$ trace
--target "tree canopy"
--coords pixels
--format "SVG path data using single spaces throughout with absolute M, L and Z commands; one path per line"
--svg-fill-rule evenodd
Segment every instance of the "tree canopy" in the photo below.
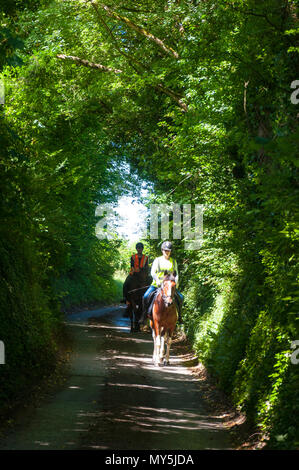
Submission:
M 153 184 L 152 203 L 200 204 L 204 206 L 204 240 L 201 250 L 185 251 L 183 241 L 176 241 L 176 255 L 181 266 L 185 298 L 184 327 L 199 356 L 238 405 L 266 436 L 271 447 L 294 448 L 297 439 L 295 417 L 299 404 L 295 383 L 298 378 L 296 366 L 290 362 L 291 344 L 298 336 L 298 225 L 298 107 L 291 99 L 291 84 L 298 78 L 298 0 L 268 0 L 258 3 L 251 0 L 188 0 L 152 1 L 44 0 L 8 3 L 1 9 L 0 50 L 1 77 L 5 84 L 5 105 L 1 110 L 1 135 L 2 225 L 1 250 L 6 279 L 1 290 L 10 306 L 2 315 L 7 318 L 12 302 L 17 302 L 20 316 L 25 309 L 32 311 L 32 301 L 46 323 L 57 313 L 61 304 L 68 306 L 90 300 L 109 300 L 113 294 L 112 274 L 120 264 L 120 241 L 97 240 L 94 234 L 96 205 L 105 202 L 115 203 L 121 195 L 131 193 L 138 196 L 140 180 Z M 149 240 L 151 255 L 160 251 L 157 241 Z M 24 287 L 30 298 L 20 300 Z

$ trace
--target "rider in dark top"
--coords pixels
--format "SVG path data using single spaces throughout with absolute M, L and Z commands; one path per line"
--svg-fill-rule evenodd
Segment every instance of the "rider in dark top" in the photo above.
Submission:
M 126 279 L 123 285 L 123 302 L 126 302 L 127 300 L 128 285 L 130 281 L 130 276 L 134 275 L 136 273 L 140 272 L 141 267 L 142 268 L 148 268 L 148 257 L 144 255 L 143 254 L 144 245 L 140 242 L 138 243 L 137 243 L 135 248 L 136 248 L 137 253 L 136 254 L 132 254 L 130 261 L 131 265 L 131 269 L 129 275 Z

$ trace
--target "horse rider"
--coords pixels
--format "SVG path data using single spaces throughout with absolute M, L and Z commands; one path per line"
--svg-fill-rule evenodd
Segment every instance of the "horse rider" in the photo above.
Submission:
M 131 265 L 131 268 L 128 276 L 125 281 L 123 285 L 123 302 L 126 302 L 129 285 L 129 284 L 131 280 L 130 276 L 132 276 L 136 273 L 139 273 L 142 268 L 148 268 L 148 256 L 146 256 L 142 253 L 144 248 L 144 245 L 140 242 L 138 242 L 135 247 L 137 252 L 136 254 L 132 254 L 130 261 Z
M 139 321 L 141 324 L 145 322 L 147 316 L 151 319 L 151 312 L 148 311 L 153 299 L 156 289 L 162 285 L 165 269 L 169 272 L 176 271 L 176 276 L 175 278 L 176 286 L 178 286 L 178 273 L 177 262 L 171 255 L 173 247 L 171 241 L 164 241 L 161 246 L 162 256 L 156 258 L 153 263 L 151 270 L 151 275 L 153 279 L 151 286 L 148 288 L 143 297 L 143 311 L 141 319 Z M 178 309 L 178 320 L 181 324 L 181 309 L 184 297 L 177 289 L 175 293 L 175 298 Z

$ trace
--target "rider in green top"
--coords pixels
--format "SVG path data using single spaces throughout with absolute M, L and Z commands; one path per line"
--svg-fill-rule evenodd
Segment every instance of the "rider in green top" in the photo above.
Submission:
M 178 274 L 178 269 L 176 260 L 171 257 L 172 243 L 168 241 L 162 243 L 161 250 L 163 254 L 162 256 L 156 258 L 153 263 L 151 270 L 151 274 L 153 281 L 151 285 L 147 290 L 144 295 L 143 300 L 144 304 L 143 313 L 139 323 L 144 323 L 147 315 L 149 316 L 152 314 L 148 311 L 150 306 L 151 311 L 151 305 L 154 296 L 154 292 L 161 286 L 164 275 L 165 269 L 169 272 L 176 271 L 176 276 L 175 278 L 176 286 L 178 286 L 179 277 Z M 183 296 L 177 289 L 175 297 L 177 302 L 179 318 L 179 322 L 181 322 L 181 308 L 183 301 Z
M 165 270 L 169 272 L 176 271 L 176 276 L 175 281 L 178 286 L 178 273 L 177 262 L 171 256 L 171 250 L 163 250 L 163 255 L 155 259 L 153 263 L 151 271 L 151 275 L 153 279 L 152 286 L 156 287 L 160 287 L 163 279 Z

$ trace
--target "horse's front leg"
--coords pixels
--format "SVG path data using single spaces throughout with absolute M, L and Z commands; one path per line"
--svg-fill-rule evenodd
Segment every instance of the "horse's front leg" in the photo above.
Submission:
M 161 335 L 161 331 L 160 330 L 158 335 L 156 335 L 156 348 L 155 363 L 157 366 L 163 364 L 164 352 L 164 346 L 165 344 L 164 335 Z
M 170 349 L 172 341 L 172 333 L 169 333 L 167 339 L 167 343 L 166 354 L 164 360 L 164 365 L 169 365 Z
M 141 315 L 141 307 L 140 300 L 139 302 L 136 306 L 136 309 L 134 313 L 135 329 L 136 332 L 140 331 L 140 327 L 139 322 Z
M 131 334 L 134 330 L 134 312 L 132 303 L 130 303 L 128 307 L 129 319 L 130 317 L 131 330 L 130 328 Z
M 156 347 L 155 362 L 156 363 L 154 364 L 158 366 L 160 364 L 160 360 L 161 342 L 161 337 L 160 332 L 157 336 L 156 334 L 156 343 L 155 341 Z
M 137 324 L 136 317 L 136 312 L 137 306 L 134 300 L 132 300 L 131 311 L 131 332 L 133 332 L 137 330 L 136 325 Z
M 132 333 L 132 318 L 131 303 L 127 303 L 126 312 L 126 317 L 130 319 L 131 331 Z
M 157 352 L 156 343 L 156 335 L 155 330 L 156 329 L 152 328 L 152 334 L 154 345 L 153 353 L 153 357 L 152 359 L 155 364 L 156 362 L 156 350 Z
M 160 357 L 161 345 L 161 335 L 159 330 L 155 328 L 153 328 L 153 334 L 154 346 L 153 361 L 156 366 L 158 366 L 159 365 L 161 361 Z
M 159 355 L 160 363 L 162 363 L 164 358 L 165 345 L 165 341 L 167 341 L 167 333 L 165 333 L 162 337 L 161 335 L 160 346 L 160 350 Z

